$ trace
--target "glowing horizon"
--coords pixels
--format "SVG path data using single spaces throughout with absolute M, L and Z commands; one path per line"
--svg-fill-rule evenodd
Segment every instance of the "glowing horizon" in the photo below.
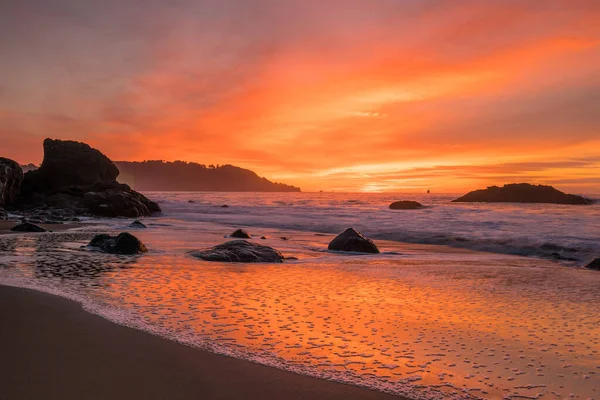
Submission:
M 17 1 L 0 18 L 0 33 L 11 40 L 0 41 L 0 135 L 2 155 L 23 163 L 41 163 L 44 137 L 85 141 L 114 160 L 139 161 L 154 159 L 191 161 L 206 164 L 232 164 L 252 170 L 268 179 L 301 187 L 303 191 L 462 192 L 491 185 L 519 182 L 549 184 L 571 193 L 600 193 L 600 3 L 588 0 L 535 2 L 499 1 L 423 2 L 411 0 L 343 1 L 230 1 L 128 2 L 77 2 L 62 0 L 51 6 L 40 0 Z

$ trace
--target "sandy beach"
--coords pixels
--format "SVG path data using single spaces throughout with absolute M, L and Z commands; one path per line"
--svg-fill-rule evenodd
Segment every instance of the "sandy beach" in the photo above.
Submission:
M 384 399 L 397 397 L 356 387 L 299 375 L 245 361 L 198 350 L 115 324 L 83 310 L 79 304 L 56 296 L 25 289 L 0 286 L 0 353 L 3 361 L 0 365 L 1 386 L 0 400 L 27 399 L 213 399 Z

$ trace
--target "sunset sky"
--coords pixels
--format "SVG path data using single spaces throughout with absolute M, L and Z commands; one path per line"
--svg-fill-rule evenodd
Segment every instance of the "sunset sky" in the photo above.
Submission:
M 42 157 L 42 140 L 47 137 L 85 141 L 115 160 L 183 160 L 211 164 L 232 164 L 249 168 L 270 179 L 300 186 L 303 190 L 439 192 L 460 192 L 494 184 L 517 182 L 547 183 L 573 193 L 600 193 L 600 0 L 441 1 L 429 0 L 38 0 L 3 0 L 0 13 L 0 156 L 40 164 Z

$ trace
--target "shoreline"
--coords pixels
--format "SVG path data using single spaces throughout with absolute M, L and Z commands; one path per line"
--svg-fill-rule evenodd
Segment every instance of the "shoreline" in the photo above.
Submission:
M 116 324 L 84 310 L 79 303 L 57 296 L 29 289 L 0 285 L 0 349 L 4 362 L 0 364 L 0 374 L 4 381 L 0 395 L 0 399 L 107 399 L 129 399 L 133 398 L 162 399 L 216 398 L 223 399 L 254 398 L 259 399 L 403 399 L 402 397 L 302 375 L 190 347 L 141 331 Z

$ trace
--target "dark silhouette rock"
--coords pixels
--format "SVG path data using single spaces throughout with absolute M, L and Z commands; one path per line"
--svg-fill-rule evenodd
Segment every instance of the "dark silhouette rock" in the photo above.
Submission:
M 112 184 L 112 188 L 103 187 L 101 191 L 91 191 L 84 194 L 83 199 L 83 204 L 88 211 L 97 216 L 110 217 L 119 217 L 138 218 L 160 212 L 160 207 L 156 203 L 149 200 L 144 196 L 139 193 L 132 190 L 126 185 L 122 184 Z
M 229 206 L 227 205 L 222 205 L 221 208 L 229 208 Z
M 46 190 L 57 189 L 70 186 L 83 186 L 92 185 L 98 182 L 114 182 L 119 174 L 119 170 L 111 160 L 99 151 L 82 142 L 47 139 L 43 142 L 44 150 L 44 159 L 39 169 L 31 171 L 26 174 L 26 185 Z
M 243 239 L 251 238 L 250 234 L 244 230 L 242 229 L 237 229 L 237 230 L 233 232 L 230 236 L 230 237 L 235 238 L 245 238 Z
M 76 215 L 85 214 L 106 217 L 122 217 L 137 218 L 150 215 L 161 211 L 159 206 L 125 184 L 115 182 L 120 170 L 102 153 L 86 144 L 77 142 L 46 139 L 44 143 L 44 160 L 39 169 L 31 171 L 25 174 L 20 198 L 16 206 L 22 211 L 31 212 L 48 209 L 61 210 L 64 218 L 71 218 Z
M 328 249 L 330 250 L 352 252 L 375 253 L 379 253 L 379 250 L 372 240 L 367 238 L 352 228 L 347 228 L 344 232 L 340 234 L 329 243 Z
M 243 240 L 234 240 L 216 246 L 210 249 L 192 252 L 192 256 L 208 261 L 226 262 L 265 263 L 276 263 L 283 262 L 284 257 L 280 252 L 275 249 L 268 246 L 260 245 Z
M 595 258 L 589 263 L 584 268 L 596 270 L 600 270 L 600 258 Z
M 127 232 L 123 232 L 117 236 L 111 236 L 107 234 L 101 234 L 94 236 L 88 246 L 95 248 L 105 253 L 116 254 L 131 255 L 144 253 L 148 251 L 146 247 L 139 239 Z
M 287 237 L 283 236 L 279 238 L 282 240 L 287 241 L 290 239 Z
M 525 183 L 519 184 L 508 184 L 501 187 L 495 186 L 491 186 L 486 189 L 478 190 L 470 192 L 459 198 L 452 201 L 455 202 L 504 202 L 527 203 L 545 203 L 575 205 L 582 205 L 591 204 L 591 200 L 576 195 L 566 194 L 550 186 L 538 185 L 533 185 Z
M 0 220 L 4 220 L 7 219 L 8 215 L 6 211 L 2 208 L 0 208 Z
M 137 220 L 133 222 L 129 225 L 129 226 L 133 228 L 143 229 L 148 227 L 145 224 L 138 220 Z
M 24 222 L 22 223 L 17 225 L 11 228 L 11 231 L 20 232 L 46 232 L 46 229 L 43 228 L 30 222 Z
M 158 161 L 147 161 L 143 162 L 114 162 L 126 177 L 131 180 L 123 182 L 131 184 L 134 189 L 144 191 L 222 191 L 245 192 L 300 192 L 300 188 L 280 183 L 275 183 L 257 175 L 253 171 L 230 165 L 212 165 L 208 166 L 200 164 L 181 161 L 170 162 Z
M 423 205 L 415 201 L 396 201 L 389 205 L 389 208 L 395 210 L 411 210 L 423 208 Z
M 268 239 L 264 236 L 263 236 L 259 239 L 264 240 Z
M 23 172 L 19 164 L 12 160 L 0 157 L 0 207 L 11 205 L 15 203 L 20 192 L 23 179 Z
M 193 200 L 188 200 L 188 203 L 195 203 L 195 201 Z

